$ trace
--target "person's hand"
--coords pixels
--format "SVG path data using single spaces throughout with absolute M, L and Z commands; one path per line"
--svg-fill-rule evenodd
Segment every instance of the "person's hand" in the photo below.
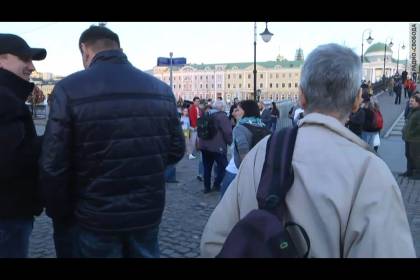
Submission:
M 363 108 L 363 104 L 362 91 L 359 91 L 354 102 L 352 107 L 352 111 L 353 113 L 357 112 L 360 108 Z

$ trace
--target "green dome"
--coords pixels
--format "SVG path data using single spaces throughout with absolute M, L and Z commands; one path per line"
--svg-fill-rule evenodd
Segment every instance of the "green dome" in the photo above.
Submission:
M 385 44 L 379 42 L 372 45 L 366 50 L 365 55 L 370 53 L 379 52 L 384 52 L 385 50 Z M 389 46 L 387 46 L 387 54 L 388 52 L 392 53 L 392 49 L 389 48 Z

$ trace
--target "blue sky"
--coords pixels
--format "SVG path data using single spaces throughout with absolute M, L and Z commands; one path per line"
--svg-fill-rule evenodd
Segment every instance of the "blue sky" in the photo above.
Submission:
M 119 35 L 122 48 L 132 63 L 142 70 L 147 70 L 156 65 L 157 56 L 169 56 L 169 52 L 173 52 L 175 57 L 186 57 L 188 63 L 207 63 L 252 62 L 253 58 L 254 22 L 108 22 L 107 27 Z M 279 53 L 288 59 L 292 60 L 297 48 L 301 47 L 306 57 L 317 45 L 334 42 L 345 45 L 354 49 L 358 55 L 361 51 L 362 32 L 368 28 L 372 29 L 372 36 L 375 42 L 383 42 L 389 37 L 393 38 L 394 45 L 393 49 L 395 58 L 397 57 L 398 43 L 403 42 L 408 46 L 408 38 L 409 22 L 353 22 L 349 23 L 341 22 L 268 22 L 268 30 L 274 34 L 270 42 L 265 43 L 258 34 L 257 41 L 257 61 L 275 60 Z M 46 60 L 34 63 L 38 71 L 52 73 L 65 76 L 73 72 L 83 69 L 78 43 L 80 34 L 92 24 L 97 24 L 97 22 L 0 22 L 0 33 L 13 33 L 23 37 L 31 47 L 45 47 L 48 53 Z M 257 34 L 263 32 L 265 28 L 265 22 L 257 22 Z M 407 46 L 405 50 L 400 49 L 400 59 L 404 59 L 407 53 Z M 364 51 L 370 46 L 365 42 Z M 366 31 L 365 38 L 369 35 Z

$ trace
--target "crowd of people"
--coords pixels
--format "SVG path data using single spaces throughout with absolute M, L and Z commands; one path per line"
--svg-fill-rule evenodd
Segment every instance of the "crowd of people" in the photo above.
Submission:
M 3 100 L 0 104 L 0 257 L 27 257 L 30 236 L 34 220 L 44 209 L 53 222 L 53 236 L 57 258 L 88 257 L 159 257 L 158 234 L 165 203 L 165 182 L 170 173 L 175 173 L 175 164 L 185 157 L 197 161 L 197 179 L 203 182 L 203 193 L 220 192 L 220 201 L 209 219 L 202 235 L 201 250 L 202 257 L 217 257 L 233 227 L 251 211 L 258 208 L 257 192 L 270 139 L 282 129 L 277 125 L 281 114 L 275 102 L 269 103 L 235 99 L 227 115 L 226 102 L 220 97 L 213 101 L 194 97 L 192 101 L 176 100 L 169 86 L 134 67 L 122 50 L 118 35 L 104 26 L 92 26 L 82 33 L 78 42 L 85 70 L 70 75 L 55 85 L 48 122 L 43 136 L 37 136 L 33 122 L 25 101 L 34 91 L 34 84 L 30 82 L 30 73 L 35 70 L 32 61 L 46 59 L 46 49 L 31 48 L 20 36 L 0 33 L 0 90 Z M 302 69 L 298 103 L 289 112 L 290 122 L 298 131 L 293 152 L 293 186 L 285 198 L 285 216 L 305 229 L 311 241 L 309 257 L 415 257 L 413 241 L 399 187 L 388 167 L 376 154 L 380 143 L 379 133 L 384 125 L 378 102 L 370 93 L 371 85 L 361 87 L 361 60 L 351 49 L 335 44 L 318 46 L 306 59 Z M 403 135 L 406 142 L 406 153 L 410 159 L 407 172 L 413 175 L 419 168 L 419 95 L 412 92 L 407 113 L 408 120 Z

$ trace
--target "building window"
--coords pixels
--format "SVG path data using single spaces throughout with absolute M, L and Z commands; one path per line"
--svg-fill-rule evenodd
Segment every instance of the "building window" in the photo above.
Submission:
M 228 79 L 230 79 L 230 74 L 228 74 Z
M 206 80 L 208 80 L 208 76 L 206 76 Z
M 208 84 L 206 84 L 206 90 L 208 88 Z
M 279 78 L 279 74 L 277 72 L 276 77 L 277 78 Z
M 239 84 L 239 88 L 241 88 L 241 84 Z
M 200 80 L 202 80 L 202 76 L 200 76 Z
M 290 79 L 292 75 L 290 74 L 292 73 L 289 73 L 289 77 Z
M 242 79 L 242 75 L 240 73 L 239 75 L 239 79 Z
M 282 83 L 282 88 L 285 88 L 285 83 Z
M 249 75 L 248 73 L 248 79 L 252 78 L 251 77 L 250 73 Z
M 263 84 L 261 82 L 260 84 L 260 88 L 263 88 Z
M 230 84 L 228 84 L 228 88 L 230 88 Z
M 174 89 L 176 89 L 176 85 L 175 84 L 173 85 Z
M 295 88 L 299 87 L 298 86 L 298 83 L 295 83 Z
M 276 82 L 276 88 L 280 87 L 279 86 L 278 82 L 277 84 Z
M 197 76 L 195 76 L 195 80 L 197 80 Z
M 233 84 L 233 88 L 236 88 L 236 84 Z
M 248 82 L 248 88 L 250 88 L 250 84 Z
M 200 88 L 202 88 L 202 84 L 200 84 Z
M 288 83 L 288 87 L 291 88 L 291 83 Z
M 298 73 L 295 73 L 296 78 L 298 75 Z
M 283 72 L 282 77 L 285 78 L 285 74 Z
M 260 74 L 260 78 L 262 79 L 263 78 L 263 74 Z
M 270 79 L 272 79 L 272 74 L 270 74 Z
M 181 85 L 179 85 L 179 88 L 181 88 Z
M 212 84 L 212 88 L 214 88 L 214 84 Z
M 270 88 L 272 88 L 272 83 L 270 83 Z

